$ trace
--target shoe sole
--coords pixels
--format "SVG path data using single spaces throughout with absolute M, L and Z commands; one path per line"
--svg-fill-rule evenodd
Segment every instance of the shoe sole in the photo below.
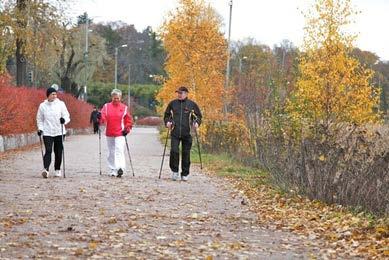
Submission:
M 121 169 L 119 169 L 117 173 L 117 177 L 120 178 L 121 178 L 121 177 L 123 174 L 123 170 Z
M 43 178 L 48 178 L 48 175 L 46 171 L 43 171 L 42 174 Z

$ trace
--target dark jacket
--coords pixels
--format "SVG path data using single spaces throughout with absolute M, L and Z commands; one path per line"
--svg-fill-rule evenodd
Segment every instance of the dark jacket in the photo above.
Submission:
M 99 111 L 95 110 L 93 111 L 92 112 L 90 116 L 90 123 L 98 123 L 99 120 L 97 116 L 99 113 Z
M 183 100 L 176 99 L 170 102 L 167 107 L 164 114 L 164 118 L 165 126 L 168 121 L 173 122 L 174 127 L 171 134 L 176 137 L 185 137 L 190 135 L 190 127 L 195 121 L 199 125 L 201 124 L 202 116 L 201 112 L 198 106 L 195 102 L 187 98 Z

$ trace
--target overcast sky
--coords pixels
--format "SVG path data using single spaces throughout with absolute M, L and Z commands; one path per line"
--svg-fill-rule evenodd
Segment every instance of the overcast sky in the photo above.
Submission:
M 231 40 L 242 40 L 249 37 L 253 38 L 262 43 L 272 46 L 279 43 L 284 39 L 292 41 L 295 45 L 300 46 L 303 36 L 304 17 L 300 13 L 312 4 L 314 0 L 234 0 L 233 3 Z M 160 26 L 168 12 L 177 6 L 177 0 L 79 0 L 72 6 L 71 15 L 76 16 L 86 11 L 96 22 L 121 20 L 129 24 L 134 24 L 138 32 L 150 25 L 155 30 Z M 356 43 L 357 47 L 376 53 L 382 60 L 389 60 L 389 35 L 388 30 L 389 0 L 352 0 L 353 5 L 362 13 L 355 17 L 356 23 L 351 30 L 360 34 Z M 224 30 L 227 36 L 227 31 L 229 12 L 229 0 L 204 0 L 212 5 L 224 20 Z

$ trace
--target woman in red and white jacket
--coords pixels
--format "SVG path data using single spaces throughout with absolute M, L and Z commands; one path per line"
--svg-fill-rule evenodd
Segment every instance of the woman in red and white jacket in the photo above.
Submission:
M 109 151 L 108 158 L 108 166 L 110 170 L 109 176 L 115 176 L 120 177 L 123 175 L 125 168 L 125 136 L 129 133 L 132 128 L 132 117 L 129 111 L 127 106 L 121 103 L 122 93 L 119 89 L 114 89 L 111 93 L 111 102 L 105 104 L 101 110 L 101 115 L 99 115 L 99 120 L 101 124 L 106 124 L 106 135 L 108 150 Z

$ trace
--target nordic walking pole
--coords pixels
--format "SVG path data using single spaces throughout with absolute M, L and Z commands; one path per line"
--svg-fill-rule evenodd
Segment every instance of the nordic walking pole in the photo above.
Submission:
M 99 141 L 99 171 L 100 175 L 102 175 L 101 164 L 101 132 L 100 123 L 98 127 Z
M 124 136 L 125 140 L 128 153 L 130 162 L 130 164 L 132 171 L 134 177 L 135 175 L 132 162 L 130 152 L 129 147 L 126 136 Z
M 61 134 L 62 142 L 62 150 L 63 166 L 63 177 L 66 178 L 65 169 L 65 159 L 64 144 L 64 132 L 63 127 L 64 129 L 62 122 L 61 124 L 61 130 L 62 136 Z
M 198 137 L 197 129 L 195 127 L 195 134 L 198 147 L 198 150 L 200 162 L 200 166 L 201 170 L 203 168 L 202 163 L 202 159 L 201 154 L 200 145 Z
M 168 140 L 170 129 L 171 128 L 168 128 L 167 135 L 166 134 L 166 139 L 164 148 L 163 155 L 162 159 L 161 164 L 159 175 L 159 179 L 161 178 L 161 174 L 163 166 L 165 154 Z
M 40 145 L 42 157 L 43 166 L 44 168 L 44 158 L 43 147 L 42 142 L 42 138 L 39 134 Z
M 200 146 L 197 130 L 194 126 L 194 129 L 197 143 L 199 156 L 200 162 L 200 166 L 201 170 L 203 168 L 202 164 L 202 160 Z M 193 109 L 191 113 L 195 120 L 197 120 L 197 116 L 194 112 L 194 111 Z

